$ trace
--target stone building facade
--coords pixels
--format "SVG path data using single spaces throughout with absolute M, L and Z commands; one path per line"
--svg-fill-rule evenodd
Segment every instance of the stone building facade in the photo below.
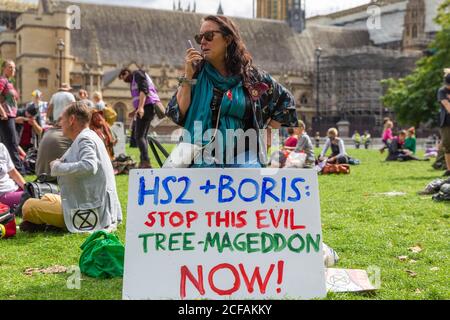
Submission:
M 58 88 L 60 81 L 70 83 L 74 90 L 85 88 L 89 92 L 102 91 L 105 101 L 116 109 L 120 120 L 128 124 L 127 114 L 132 110 L 129 87 L 117 78 L 120 69 L 126 66 L 145 69 L 153 78 L 163 103 L 167 103 L 177 88 L 177 79 L 183 72 L 183 61 L 188 39 L 192 39 L 199 29 L 203 15 L 199 13 L 89 4 L 50 0 L 39 0 L 37 7 L 21 7 L 14 1 L 2 0 L 12 5 L 0 9 L 0 51 L 2 59 L 15 59 L 17 66 L 16 82 L 23 103 L 29 101 L 32 90 L 39 89 L 44 93 L 44 98 L 48 99 Z M 313 18 L 306 28 L 297 20 L 281 21 L 265 19 L 252 19 L 234 18 L 256 65 L 267 71 L 290 90 L 295 97 L 299 118 L 303 119 L 310 129 L 317 129 L 319 123 L 322 135 L 328 126 L 335 126 L 337 120 L 351 119 L 351 126 L 360 128 L 358 123 L 378 126 L 384 110 L 379 100 L 382 90 L 378 81 L 386 77 L 403 75 L 411 71 L 419 55 L 413 51 L 419 48 L 418 42 L 408 42 L 408 34 L 404 28 L 373 30 L 361 27 L 365 8 Z M 411 18 L 400 17 L 394 6 L 404 5 L 402 12 L 407 12 L 406 1 L 383 0 L 381 20 L 396 24 L 402 21 L 407 26 L 413 24 L 413 8 L 422 8 L 410 1 Z M 418 25 L 418 39 L 422 39 L 421 29 L 430 40 L 436 27 L 429 22 L 432 14 L 427 3 L 425 25 Z M 158 133 L 167 134 L 177 127 L 167 119 L 158 129 Z M 57 43 L 62 40 L 64 44 L 63 50 L 59 52 Z M 402 53 L 398 48 L 402 44 L 409 49 Z M 320 46 L 322 51 L 319 60 L 315 53 Z M 291 10 L 302 1 L 293 0 Z M 395 48 L 395 52 L 385 48 Z

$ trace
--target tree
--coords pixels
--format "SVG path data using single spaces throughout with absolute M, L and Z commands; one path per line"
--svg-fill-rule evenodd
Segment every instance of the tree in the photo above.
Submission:
M 396 114 L 397 120 L 402 124 L 412 124 L 418 127 L 422 123 L 433 121 L 437 121 L 440 107 L 436 97 L 438 88 L 442 86 L 443 72 L 443 68 L 450 68 L 450 0 L 445 0 L 440 7 L 435 21 L 443 28 L 437 33 L 435 39 L 430 43 L 428 51 L 429 55 L 422 58 L 416 63 L 416 69 L 409 75 L 404 78 L 383 80 L 382 84 L 387 86 L 386 94 L 381 98 L 384 105 L 393 110 Z

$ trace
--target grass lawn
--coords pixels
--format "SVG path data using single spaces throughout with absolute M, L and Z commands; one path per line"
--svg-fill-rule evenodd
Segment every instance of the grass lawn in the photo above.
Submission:
M 336 267 L 362 269 L 374 266 L 381 270 L 381 289 L 372 295 L 352 294 L 329 294 L 328 299 L 450 299 L 449 221 L 450 203 L 434 203 L 429 196 L 419 196 L 415 194 L 429 182 L 443 173 L 432 170 L 430 162 L 383 163 L 385 155 L 381 156 L 377 150 L 350 150 L 350 154 L 363 162 L 360 166 L 352 166 L 350 175 L 319 176 L 324 241 L 337 251 L 341 259 Z M 77 265 L 81 251 L 79 247 L 89 235 L 59 234 L 28 234 L 19 232 L 14 239 L 0 240 L 0 299 L 121 299 L 122 279 L 98 280 L 82 276 L 81 289 L 68 289 L 66 284 L 69 274 L 35 274 L 31 276 L 23 274 L 26 268 L 44 268 L 56 265 L 68 266 Z M 118 176 L 117 181 L 118 191 L 124 213 L 126 213 L 128 176 Z M 405 192 L 404 196 L 387 197 L 379 194 L 392 191 Z M 125 222 L 119 227 L 118 234 L 121 240 L 125 240 Z M 423 250 L 415 254 L 407 249 L 419 245 Z M 137 160 L 137 149 L 130 149 L 129 153 Z M 397 256 L 408 256 L 407 261 L 400 261 Z M 416 272 L 412 277 L 406 270 Z

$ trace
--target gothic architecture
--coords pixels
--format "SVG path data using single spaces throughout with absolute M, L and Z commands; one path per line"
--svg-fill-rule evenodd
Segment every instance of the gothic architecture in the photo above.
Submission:
M 401 76 L 412 70 L 424 43 L 428 43 L 437 29 L 430 18 L 436 13 L 437 4 L 432 8 L 428 4 L 436 1 L 404 1 L 384 0 L 385 7 L 381 6 L 381 30 L 361 27 L 367 16 L 367 7 L 309 19 L 305 29 L 304 6 L 300 0 L 283 1 L 258 1 L 258 5 L 271 2 L 286 5 L 278 8 L 278 12 L 284 12 L 286 21 L 266 19 L 252 19 L 234 18 L 256 65 L 269 72 L 292 92 L 295 98 L 299 117 L 303 119 L 311 130 L 321 128 L 321 133 L 341 120 L 349 120 L 351 130 L 380 129 L 379 124 L 386 112 L 378 99 L 384 91 L 378 80 L 393 76 Z M 16 83 L 23 103 L 29 101 L 33 90 L 40 89 L 47 100 L 57 90 L 60 81 L 70 83 L 74 90 L 85 88 L 90 92 L 101 90 L 106 102 L 117 110 L 120 121 L 128 122 L 126 116 L 132 107 L 128 86 L 117 78 L 121 67 L 143 68 L 149 72 L 158 88 L 163 103 L 167 103 L 177 87 L 177 77 L 183 73 L 183 61 L 188 39 L 198 32 L 203 15 L 193 12 L 193 8 L 172 11 L 121 6 L 113 6 L 50 0 L 40 0 L 37 6 L 24 5 L 12 0 L 0 0 L 9 6 L 0 6 L 0 53 L 2 59 L 14 59 L 17 65 Z M 158 129 L 160 134 L 171 133 L 176 126 L 167 119 Z M 404 22 L 398 27 L 401 12 Z M 398 10 L 394 10 L 399 4 L 403 6 Z

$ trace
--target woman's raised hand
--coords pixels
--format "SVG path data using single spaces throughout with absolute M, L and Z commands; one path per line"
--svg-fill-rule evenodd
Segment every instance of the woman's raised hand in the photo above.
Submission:
M 194 64 L 198 64 L 203 58 L 200 52 L 193 48 L 190 48 L 186 50 L 185 63 L 185 75 L 187 79 L 191 80 L 196 70 L 195 69 Z

